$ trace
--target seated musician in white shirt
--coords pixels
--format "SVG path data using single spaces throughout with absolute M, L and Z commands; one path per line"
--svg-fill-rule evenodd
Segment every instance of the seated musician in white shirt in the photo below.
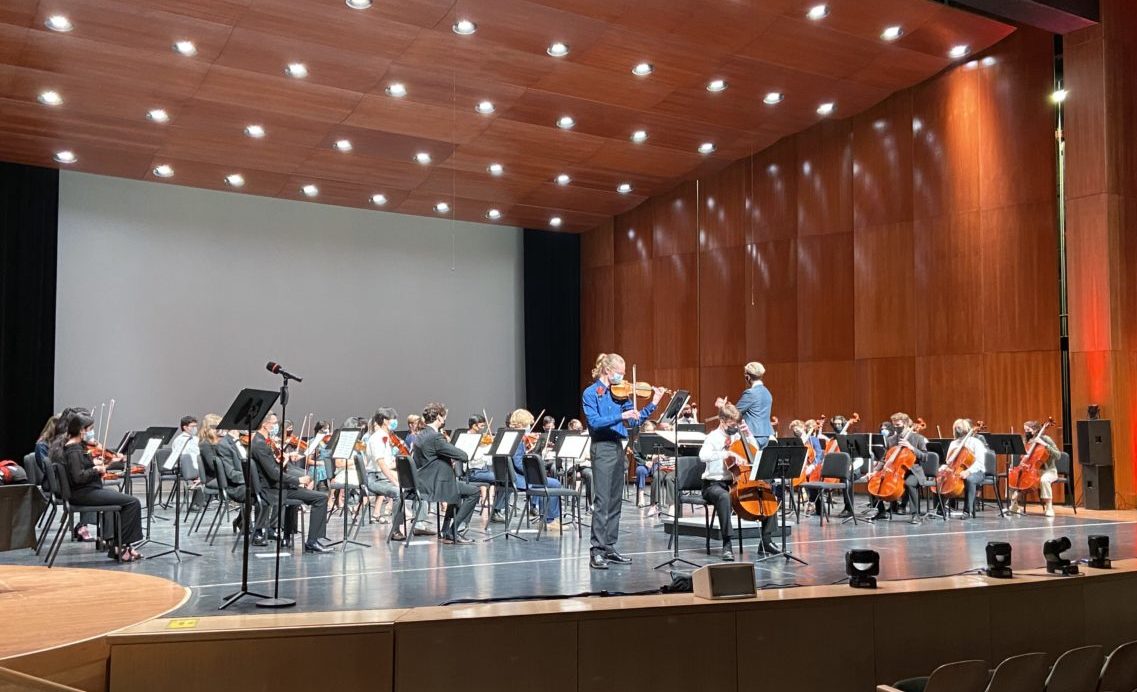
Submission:
M 946 458 L 941 461 L 941 469 L 946 467 L 948 460 L 952 459 L 958 449 L 965 447 L 974 455 L 974 461 L 967 470 L 960 473 L 965 485 L 965 518 L 974 516 L 974 508 L 977 489 L 984 479 L 987 447 L 981 438 L 976 434 L 964 440 L 968 432 L 972 430 L 973 424 L 969 419 L 956 419 L 953 424 L 954 439 L 950 444 L 946 452 Z

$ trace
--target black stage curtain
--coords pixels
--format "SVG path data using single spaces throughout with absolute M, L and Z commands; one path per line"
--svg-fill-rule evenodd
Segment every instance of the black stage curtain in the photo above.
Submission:
M 523 233 L 524 251 L 524 310 L 526 405 L 535 415 L 542 409 L 556 418 L 577 416 L 580 408 L 580 237 L 574 234 L 525 229 Z
M 18 459 L 32 450 L 40 429 L 53 411 L 57 258 L 58 170 L 0 162 L 0 459 Z

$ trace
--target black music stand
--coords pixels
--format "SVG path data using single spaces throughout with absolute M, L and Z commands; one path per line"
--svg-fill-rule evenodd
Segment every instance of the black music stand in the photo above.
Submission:
M 670 401 L 664 412 L 659 417 L 658 421 L 671 423 L 677 420 L 680 413 L 690 397 L 689 391 L 681 389 L 674 392 Z
M 1026 451 L 1023 439 L 1019 434 L 995 433 L 980 433 L 981 436 L 986 443 L 989 449 L 997 455 L 1008 457 L 1008 469 L 1016 457 L 1021 459 L 1025 455 Z M 989 471 L 995 475 L 996 484 L 1001 480 L 1006 483 L 1006 474 L 999 474 L 996 462 L 996 468 Z M 998 485 L 994 487 L 996 495 L 996 500 L 999 504 L 1001 513 L 1004 517 L 1006 513 L 1002 506 Z M 1005 492 L 1010 489 L 1004 488 Z
M 671 441 L 662 436 L 647 433 L 645 437 L 649 436 L 658 439 L 656 448 L 660 454 L 673 456 L 674 461 L 675 473 L 675 480 L 673 484 L 672 529 L 672 558 L 652 568 L 659 569 L 666 566 L 671 567 L 678 563 L 682 563 L 697 568 L 702 566 L 679 556 L 679 515 L 680 497 L 678 468 L 679 454 L 678 434 L 675 432 L 675 442 Z
M 242 557 L 242 578 L 240 590 L 225 597 L 219 611 L 224 609 L 246 596 L 267 599 L 266 595 L 250 591 L 248 583 L 252 497 L 251 467 L 252 459 L 251 450 L 253 431 L 260 426 L 279 396 L 278 392 L 266 390 L 243 389 L 233 402 L 217 427 L 222 430 L 243 430 L 247 431 L 250 448 L 244 458 L 242 466 L 244 478 L 245 498 L 242 507 L 243 552 Z
M 501 427 L 496 431 L 490 452 L 490 463 L 493 464 L 493 458 L 497 456 L 503 456 L 508 459 L 509 471 L 516 474 L 513 464 L 513 457 L 518 447 L 523 442 L 527 429 L 514 429 Z M 509 530 L 509 522 L 507 518 L 504 531 L 487 537 L 482 541 L 487 542 L 503 536 L 507 539 L 511 537 L 525 541 L 529 540 L 520 535 L 521 523 L 520 516 L 516 532 L 511 534 Z M 529 509 L 527 501 L 524 506 L 524 512 L 527 517 Z M 498 490 L 495 479 L 495 493 Z
M 177 427 L 153 426 L 141 432 L 135 433 L 126 452 L 128 471 L 132 463 L 131 458 L 136 451 L 144 450 L 152 439 L 158 440 L 158 447 L 168 445 L 176 433 Z M 145 466 L 147 476 L 146 483 L 146 509 L 147 513 L 145 531 L 145 539 L 135 547 L 139 548 L 151 543 L 172 548 L 172 544 L 150 538 L 153 517 L 156 491 L 156 484 L 160 482 L 160 474 L 151 474 L 151 468 L 157 468 L 152 457 Z M 125 476 L 128 485 L 124 485 L 126 492 L 130 493 L 131 476 Z M 149 475 L 155 475 L 157 479 L 153 484 L 150 480 Z M 168 519 L 159 516 L 155 517 L 164 521 Z
M 349 474 L 355 467 L 355 455 L 359 453 L 355 448 L 356 443 L 361 439 L 363 428 L 342 428 L 335 431 L 333 437 L 329 443 L 333 459 L 343 458 L 345 463 L 344 470 L 344 480 L 342 492 L 343 540 L 328 543 L 325 547 L 343 546 L 341 552 L 346 552 L 349 544 L 361 547 L 372 547 L 366 543 L 349 538 L 348 501 L 349 490 L 347 481 Z M 362 488 L 367 479 L 359 477 L 360 495 L 362 499 Z M 360 518 L 357 513 L 357 529 L 354 535 L 358 535 L 358 522 Z M 336 456 L 337 452 L 346 453 L 345 457 Z M 358 511 L 363 512 L 362 504 Z M 329 478 L 329 487 L 332 480 Z
M 764 449 L 754 471 L 754 478 L 772 484 L 774 480 L 779 480 L 782 488 L 782 499 L 780 507 L 781 553 L 760 558 L 755 562 L 761 562 L 783 556 L 786 562 L 793 560 L 803 565 L 809 565 L 804 560 L 793 555 L 787 548 L 786 531 L 787 512 L 786 501 L 787 494 L 793 491 L 788 479 L 797 477 L 801 472 L 806 460 L 807 450 L 796 437 L 792 439 L 794 443 L 786 445 L 770 445 Z
M 187 436 L 185 440 L 176 451 L 172 449 L 167 463 L 173 466 L 174 473 L 174 486 L 171 492 L 174 496 L 175 513 L 173 526 L 174 534 L 174 542 L 170 549 L 152 556 L 148 559 L 154 559 L 172 554 L 180 562 L 182 553 L 200 557 L 200 553 L 180 548 L 180 532 L 181 514 L 180 510 L 181 498 L 181 485 L 183 481 L 181 458 L 190 442 L 191 438 Z M 158 483 L 161 483 L 161 474 L 160 469 L 157 475 Z

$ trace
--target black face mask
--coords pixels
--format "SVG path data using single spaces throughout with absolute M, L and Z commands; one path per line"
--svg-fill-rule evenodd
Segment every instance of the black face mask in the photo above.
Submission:
M 1026 440 L 1031 440 L 1035 437 L 1036 433 L 1032 431 L 1027 431 L 1026 430 L 1025 435 Z
M 729 436 L 737 435 L 739 432 L 739 426 L 727 426 L 725 429 L 725 433 Z

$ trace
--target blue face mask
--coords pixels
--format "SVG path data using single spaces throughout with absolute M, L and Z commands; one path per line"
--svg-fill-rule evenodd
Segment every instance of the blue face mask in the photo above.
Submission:
M 93 441 L 95 438 L 95 434 L 94 430 L 88 430 L 83 434 L 83 439 L 87 441 Z
M 613 373 L 609 378 L 611 384 L 620 384 L 623 380 L 623 375 L 618 373 Z
M 275 424 L 271 427 L 270 432 L 270 436 L 274 437 L 278 436 L 279 432 L 279 424 Z
M 390 419 L 389 424 L 389 430 L 393 431 L 397 429 L 398 427 L 398 419 Z

